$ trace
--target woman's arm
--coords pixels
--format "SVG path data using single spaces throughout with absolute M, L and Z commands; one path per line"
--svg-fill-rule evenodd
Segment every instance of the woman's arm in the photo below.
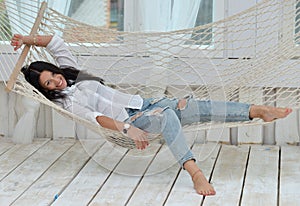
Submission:
M 128 128 L 128 133 L 127 133 L 130 138 L 134 140 L 135 144 L 137 149 L 145 149 L 149 144 L 147 137 L 148 133 L 144 131 L 131 125 L 129 129 Z M 126 123 L 118 121 L 105 116 L 97 116 L 96 119 L 97 121 L 102 127 L 118 131 L 122 132 L 124 127 L 124 124 Z
M 70 112 L 86 119 L 93 122 L 93 123 L 98 124 L 104 128 L 105 128 L 121 132 L 123 132 L 124 127 L 125 123 L 120 121 L 118 121 L 106 116 L 99 112 L 94 112 L 87 108 L 80 105 L 75 102 L 71 103 L 73 104 L 68 105 L 64 105 L 64 109 L 65 109 Z M 142 130 L 131 125 L 127 132 L 128 137 L 132 139 L 135 143 L 137 149 L 144 149 L 149 145 L 148 138 L 147 140 L 148 133 Z
M 11 40 L 11 44 L 14 48 L 15 51 L 20 48 L 23 44 L 32 45 L 43 47 L 46 47 L 51 40 L 52 39 L 52 35 L 38 35 L 28 36 L 24 36 L 20 34 L 14 34 L 14 35 Z
M 124 127 L 125 123 L 111 118 L 103 115 L 102 113 L 98 112 L 94 112 L 87 108 L 80 105 L 75 102 L 72 102 L 74 103 L 68 105 L 64 105 L 64 109 L 65 109 L 70 112 L 86 119 L 95 123 L 96 124 L 98 124 L 104 128 L 105 128 L 121 132 L 123 132 Z M 138 128 L 131 125 L 127 132 L 128 137 L 132 139 L 135 143 L 137 149 L 144 149 L 149 145 L 148 138 L 147 140 L 148 133 Z
M 56 35 L 40 35 L 28 36 L 24 36 L 20 34 L 14 34 L 14 35 L 11 40 L 11 45 L 13 46 L 15 51 L 20 48 L 23 44 L 32 45 L 43 47 L 46 47 L 47 51 L 52 55 L 59 67 L 73 67 L 77 69 L 80 69 L 77 64 L 77 61 L 73 56 L 71 52 L 68 47 L 60 37 Z

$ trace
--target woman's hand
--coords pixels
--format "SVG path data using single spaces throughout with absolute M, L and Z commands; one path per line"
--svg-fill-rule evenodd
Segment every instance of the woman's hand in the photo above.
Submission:
M 137 149 L 141 149 L 142 150 L 146 148 L 149 144 L 149 142 L 147 138 L 148 134 L 148 133 L 138 128 L 131 125 L 131 127 L 129 128 L 127 133 L 130 138 L 134 140 L 135 144 Z
M 147 138 L 148 134 L 148 133 L 138 128 L 131 125 L 127 132 L 128 137 L 132 139 L 135 143 L 137 149 L 145 149 L 149 144 L 149 142 Z M 109 117 L 103 116 L 98 116 L 97 115 L 96 120 L 101 126 L 105 128 L 110 129 L 117 131 L 122 132 L 124 127 L 124 122 L 121 122 L 113 119 Z
M 53 36 L 51 35 L 40 35 L 36 34 L 27 36 L 24 36 L 20 34 L 14 34 L 14 35 L 11 40 L 11 44 L 14 48 L 15 51 L 19 49 L 23 44 L 30 45 L 32 45 L 40 47 L 46 47 L 49 43 L 51 40 Z
M 18 50 L 24 43 L 24 39 L 23 41 L 24 36 L 20 34 L 14 34 L 14 35 L 11 40 L 11 44 L 14 48 L 14 51 Z

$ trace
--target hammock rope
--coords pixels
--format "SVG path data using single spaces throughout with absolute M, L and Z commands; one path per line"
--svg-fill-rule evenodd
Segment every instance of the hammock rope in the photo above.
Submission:
M 278 1 L 272 0 L 265 0 L 240 13 L 222 20 L 194 28 L 168 32 L 122 32 L 103 27 L 98 27 L 85 24 L 63 15 L 51 8 L 44 8 L 43 15 L 36 31 L 40 34 L 58 34 L 65 40 L 73 54 L 78 60 L 80 67 L 95 75 L 104 78 L 107 84 L 123 92 L 139 94 L 144 97 L 166 96 L 180 98 L 187 94 L 206 100 L 237 101 L 259 104 L 284 106 L 299 108 L 300 91 L 299 87 L 300 73 L 299 55 L 297 44 L 299 38 L 298 7 L 293 0 Z M 8 89 L 20 94 L 37 100 L 56 110 L 64 116 L 70 118 L 105 137 L 109 141 L 127 148 L 134 148 L 134 142 L 120 133 L 103 128 L 64 110 L 48 100 L 26 82 L 23 76 L 19 72 L 23 62 L 13 71 L 11 65 L 15 65 L 16 56 L 9 48 L 6 56 L 0 64 L 1 68 L 0 76 L 2 80 L 8 80 L 11 74 L 17 75 L 17 79 L 9 80 L 7 84 Z M 39 3 L 35 0 L 31 0 L 26 3 L 20 3 L 17 10 L 14 2 L 10 0 L 0 3 L 0 47 L 9 47 L 9 39 L 13 32 L 23 33 L 30 31 L 33 26 L 40 9 Z M 33 61 L 42 60 L 56 63 L 46 49 L 32 46 L 24 57 L 24 64 L 28 64 Z M 241 123 L 208 123 L 189 126 L 189 130 L 197 130 L 214 128 L 264 124 L 261 120 Z M 10 27 L 10 22 L 15 24 L 14 31 Z M 20 21 L 20 15 L 25 16 L 24 20 Z

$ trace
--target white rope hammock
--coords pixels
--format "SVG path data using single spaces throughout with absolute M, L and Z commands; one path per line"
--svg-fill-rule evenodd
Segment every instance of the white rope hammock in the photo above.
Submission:
M 18 21 L 18 14 L 23 11 L 27 25 L 21 25 L 14 31 L 22 34 L 30 29 L 33 33 L 46 34 L 56 33 L 62 36 L 78 60 L 80 66 L 93 74 L 104 78 L 106 83 L 119 90 L 130 93 L 137 93 L 144 97 L 155 97 L 159 96 L 182 97 L 187 94 L 191 94 L 195 97 L 208 100 L 236 101 L 270 105 L 286 106 L 295 108 L 299 108 L 299 90 L 300 70 L 298 46 L 299 34 L 298 7 L 293 0 L 278 1 L 274 0 L 266 0 L 243 12 L 220 21 L 191 29 L 169 32 L 146 33 L 140 32 L 122 32 L 100 27 L 96 27 L 82 23 L 65 16 L 50 8 L 43 7 L 35 0 L 30 0 L 25 3 L 20 2 L 18 6 L 24 10 L 16 11 L 14 1 L 6 0 L 0 4 L 0 51 L 7 56 L 0 61 L 1 69 L 0 74 L 2 80 L 9 80 L 7 86 L 17 93 L 37 100 L 53 108 L 65 116 L 71 118 L 77 122 L 100 134 L 113 143 L 129 148 L 134 147 L 134 142 L 120 133 L 103 128 L 66 111 L 49 101 L 24 80 L 23 76 L 19 74 L 21 66 L 37 60 L 55 62 L 49 54 L 43 48 L 25 47 L 13 73 L 10 65 L 15 65 L 15 53 L 11 54 L 12 48 L 2 51 L 1 48 L 9 48 L 9 40 L 12 34 L 9 24 Z M 260 120 L 244 123 L 219 123 L 199 124 L 188 127 L 195 130 L 219 127 L 233 127 L 241 125 L 263 124 Z M 36 19 L 39 11 L 41 16 Z M 17 79 L 14 84 L 14 74 Z

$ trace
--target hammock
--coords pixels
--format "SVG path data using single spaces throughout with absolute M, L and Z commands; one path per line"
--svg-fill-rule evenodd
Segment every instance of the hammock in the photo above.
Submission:
M 106 84 L 124 92 L 139 94 L 144 97 L 166 96 L 171 97 L 182 97 L 187 94 L 206 100 L 236 101 L 277 106 L 299 107 L 299 90 L 300 70 L 298 46 L 299 40 L 299 26 L 298 10 L 300 6 L 292 0 L 279 1 L 273 0 L 266 0 L 243 12 L 220 21 L 190 29 L 168 32 L 122 32 L 103 27 L 97 27 L 85 24 L 63 15 L 51 8 L 47 8 L 46 3 L 40 4 L 35 0 L 31 0 L 26 3 L 20 1 L 18 7 L 26 11 L 26 25 L 20 25 L 15 32 L 23 34 L 31 28 L 31 34 L 58 34 L 62 36 L 78 60 L 80 66 L 96 76 L 100 76 L 105 79 Z M 134 142 L 120 133 L 106 129 L 64 110 L 48 100 L 25 81 L 23 75 L 19 73 L 21 66 L 37 60 L 42 60 L 56 63 L 44 48 L 25 46 L 13 72 L 11 66 L 15 59 L 12 54 L 1 60 L 1 69 L 0 74 L 3 81 L 8 79 L 7 88 L 19 94 L 35 99 L 44 104 L 48 105 L 66 117 L 70 118 L 105 137 L 109 141 L 124 147 L 133 148 Z M 16 2 L 7 0 L 0 4 L 0 29 L 1 47 L 9 47 L 9 42 L 12 32 L 9 26 L 9 22 L 14 23 L 18 21 L 18 12 L 15 8 Z M 191 130 L 248 125 L 265 124 L 259 121 L 232 123 L 205 123 L 188 126 Z M 1 54 L 9 54 L 12 50 L 6 53 Z

